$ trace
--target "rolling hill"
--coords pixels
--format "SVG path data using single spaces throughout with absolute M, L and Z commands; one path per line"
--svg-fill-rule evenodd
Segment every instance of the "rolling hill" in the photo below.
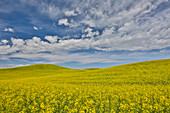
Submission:
M 66 112 L 169 112 L 169 108 L 170 88 L 170 70 L 169 72 L 170 64 L 170 59 L 163 59 L 165 60 L 160 60 L 141 62 L 122 65 L 101 69 L 93 68 L 95 69 L 71 69 L 55 65 L 49 64 L 39 64 L 27 66 L 12 68 L 0 69 L 0 111 L 3 112 Z

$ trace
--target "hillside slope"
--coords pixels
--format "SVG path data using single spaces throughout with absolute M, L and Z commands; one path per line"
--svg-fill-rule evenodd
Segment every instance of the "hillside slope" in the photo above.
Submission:
M 102 69 L 96 73 L 91 74 L 95 76 L 97 77 L 106 78 L 112 80 L 109 82 L 117 84 L 121 83 L 138 84 L 144 83 L 145 84 L 169 84 L 170 76 L 170 59 L 165 59 L 163 60 L 148 61 L 142 62 L 134 63 L 122 65 L 112 67 L 104 69 Z
M 4 69 L 0 69 L 0 79 L 10 79 L 25 78 L 34 77 L 47 76 L 55 74 L 63 73 L 64 72 L 70 71 L 72 70 L 64 67 L 63 67 L 51 64 L 36 64 L 34 65 L 24 66 L 20 67 L 8 68 Z
M 28 66 L 19 67 L 15 68 L 0 69 L 0 79 L 3 80 L 13 79 L 30 78 L 40 77 L 45 79 L 46 78 L 53 81 L 74 84 L 103 84 L 107 85 L 108 84 L 112 85 L 121 84 L 155 84 L 153 85 L 160 84 L 169 84 L 170 76 L 170 72 L 169 70 L 170 66 L 170 62 L 169 58 L 164 60 L 159 60 L 142 62 L 123 65 L 116 66 L 108 68 L 100 69 L 80 69 L 82 70 L 75 69 L 71 69 L 55 65 L 49 64 L 40 64 Z
M 94 79 L 89 81 L 93 82 L 91 81 L 98 79 L 98 81 L 102 79 L 103 81 L 108 79 L 113 80 L 108 83 L 113 82 L 118 79 L 123 82 L 125 82 L 125 81 L 132 83 L 132 81 L 137 82 L 148 81 L 148 83 L 150 82 L 154 82 L 154 80 L 158 80 L 163 83 L 168 83 L 167 80 L 169 80 L 170 74 L 169 67 L 170 69 L 170 59 L 164 59 L 166 60 L 161 60 L 149 61 L 134 63 L 116 66 L 102 69 L 76 69 L 71 69 L 51 64 L 39 64 L 27 66 L 25 66 L 13 68 L 0 69 L 0 79 L 10 79 L 39 77 L 49 77 L 59 76 L 63 78 L 70 79 L 70 77 L 73 81 L 76 77 L 80 78 L 78 79 L 79 81 L 77 82 L 81 82 L 81 80 L 85 80 Z M 58 77 L 56 78 L 59 79 Z M 127 80 L 129 77 L 128 81 Z M 151 81 L 148 80 L 153 80 Z
M 69 69 L 54 65 L 36 65 L 5 69 L 0 69 L 0 112 L 5 113 L 15 112 L 17 113 L 21 112 L 26 113 L 35 112 L 64 113 L 68 113 L 66 112 L 77 113 L 114 113 L 112 112 L 120 113 L 118 112 L 126 113 L 130 112 L 135 113 L 165 113 L 170 111 L 170 70 L 169 72 L 170 64 L 170 60 L 169 59 L 165 60 L 161 60 L 142 62 L 123 65 L 102 69 Z

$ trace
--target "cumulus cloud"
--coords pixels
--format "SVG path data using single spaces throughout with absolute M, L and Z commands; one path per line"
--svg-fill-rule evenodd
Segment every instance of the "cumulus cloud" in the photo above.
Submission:
M 68 11 L 70 10 L 66 11 L 65 10 L 64 14 L 69 17 L 72 16 L 76 16 L 77 15 L 74 10 Z
M 61 38 L 63 39 L 68 39 L 72 37 L 68 35 L 63 37 Z
M 19 46 L 19 47 L 24 45 L 25 41 L 23 39 L 19 39 L 11 38 L 12 44 L 14 46 Z
M 0 41 L 4 44 L 7 44 L 9 41 L 5 39 L 6 40 L 2 40 Z
M 58 21 L 58 25 L 62 25 L 69 26 L 70 25 L 68 21 L 68 19 L 64 18 L 66 19 L 61 19 Z
M 9 32 L 14 32 L 14 29 L 10 28 L 6 28 L 2 31 Z
M 150 34 L 126 35 L 121 38 L 121 34 L 118 38 L 118 35 L 113 33 L 115 28 L 108 28 L 103 31 L 101 35 L 96 36 L 95 38 L 75 39 L 70 38 L 68 39 L 63 39 L 57 36 L 45 36 L 45 39 L 49 41 L 50 42 L 44 41 L 42 41 L 41 38 L 35 37 L 31 39 L 25 39 L 27 40 L 11 38 L 12 46 L 8 45 L 9 44 L 3 45 L 1 45 L 0 53 L 4 54 L 5 53 L 7 54 L 19 51 L 22 53 L 30 53 L 49 52 L 54 53 L 63 51 L 68 52 L 79 50 L 90 50 L 88 49 L 107 51 L 123 50 L 132 51 L 143 50 L 162 49 L 170 46 L 170 40 L 167 36 L 167 38 L 158 39 L 154 39 L 155 37 L 150 38 Z M 89 28 L 84 31 L 88 32 L 92 32 L 93 31 Z M 144 35 L 146 38 L 143 39 Z
M 0 54 L 7 54 L 12 52 L 10 51 L 11 49 L 10 45 L 0 45 Z
M 82 38 L 87 37 L 91 37 L 98 36 L 99 35 L 99 31 L 91 31 L 94 29 L 92 29 L 89 27 L 87 28 L 82 32 L 87 34 L 83 34 L 82 37 Z
M 52 43 L 56 43 L 60 38 L 61 37 L 55 36 L 45 36 L 45 39 Z

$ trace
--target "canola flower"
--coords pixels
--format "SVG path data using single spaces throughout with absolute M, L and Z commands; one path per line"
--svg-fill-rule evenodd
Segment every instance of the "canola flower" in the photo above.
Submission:
M 170 88 L 169 84 L 170 72 L 167 70 L 170 65 L 170 60 L 164 60 L 162 61 L 158 61 L 146 63 L 133 64 L 104 69 L 84 70 L 69 70 L 65 69 L 59 72 L 59 70 L 53 73 L 46 71 L 50 69 L 49 68 L 40 74 L 39 69 L 32 70 L 32 72 L 37 71 L 35 77 L 29 75 L 32 75 L 30 70 L 26 71 L 28 67 L 23 71 L 23 69 L 16 70 L 0 70 L 0 112 L 5 113 L 38 113 L 36 112 L 45 113 L 120 113 L 139 112 L 148 113 L 153 112 L 162 113 L 166 113 L 170 112 Z M 15 78 L 8 74 L 12 72 L 14 74 Z M 42 75 L 46 72 L 47 76 Z M 36 68 L 42 68 L 41 66 Z M 25 76 L 22 76 L 24 72 Z M 17 73 L 20 71 L 22 73 Z

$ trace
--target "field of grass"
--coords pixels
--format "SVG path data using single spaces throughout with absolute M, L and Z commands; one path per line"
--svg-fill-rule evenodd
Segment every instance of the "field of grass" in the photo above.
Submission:
M 40 64 L 36 65 L 5 69 L 0 69 L 0 112 L 8 113 L 10 112 L 19 113 L 17 112 L 26 113 L 44 112 L 51 113 L 70 113 L 114 113 L 123 112 L 127 113 L 132 112 L 153 112 L 151 113 L 157 112 L 162 113 L 166 112 L 170 112 L 170 58 L 165 60 L 149 61 L 145 62 L 135 63 L 117 66 L 112 67 L 103 69 L 70 69 L 54 65 L 46 64 Z

